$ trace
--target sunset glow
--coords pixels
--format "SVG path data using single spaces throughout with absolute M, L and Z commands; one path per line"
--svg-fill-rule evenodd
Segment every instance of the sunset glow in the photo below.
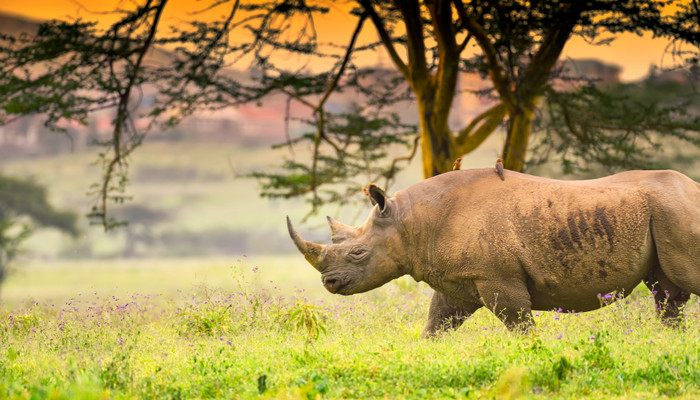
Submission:
M 667 56 L 664 60 L 664 50 L 669 43 L 665 40 L 652 38 L 650 34 L 639 36 L 632 34 L 625 34 L 619 36 L 612 44 L 604 46 L 592 46 L 577 38 L 572 39 L 565 47 L 562 58 L 595 58 L 610 63 L 616 64 L 622 67 L 621 79 L 627 81 L 641 79 L 648 73 L 651 64 L 662 65 L 670 62 Z M 90 2 L 90 6 L 82 6 L 81 2 L 68 0 L 7 0 L 0 3 L 0 11 L 37 19 L 46 19 L 55 18 L 62 19 L 82 18 L 88 20 L 99 20 L 106 25 L 115 20 L 114 15 L 107 12 L 118 7 L 129 7 L 133 4 L 125 1 L 101 0 Z M 352 8 L 352 2 L 346 1 L 338 5 L 328 2 L 332 12 L 317 21 L 319 36 L 341 44 L 348 41 L 357 19 L 344 10 Z M 182 21 L 189 20 L 195 17 L 191 13 L 206 8 L 207 2 L 187 0 L 170 0 L 164 15 L 164 21 L 169 25 L 175 25 Z M 225 5 L 198 15 L 195 18 L 209 20 L 216 19 L 229 10 Z M 374 28 L 369 24 L 365 24 L 361 39 L 370 40 L 375 36 Z M 371 64 L 377 62 L 377 57 L 364 61 Z

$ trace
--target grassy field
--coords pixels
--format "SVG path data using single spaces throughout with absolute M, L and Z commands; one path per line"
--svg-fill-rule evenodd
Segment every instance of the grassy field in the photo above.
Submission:
M 577 314 L 536 312 L 537 329 L 528 334 L 511 334 L 488 310 L 480 310 L 459 330 L 428 341 L 418 338 L 427 314 L 430 290 L 404 277 L 368 294 L 343 297 L 323 292 L 317 274 L 299 255 L 235 260 L 142 260 L 137 264 L 118 262 L 28 264 L 6 283 L 0 321 L 0 398 L 16 399 L 171 398 L 265 398 L 296 399 L 343 398 L 696 398 L 700 390 L 700 304 L 694 295 L 686 309 L 687 320 L 683 330 L 666 329 L 654 317 L 653 302 L 647 290 L 638 290 L 628 298 L 596 312 Z
M 283 296 L 291 296 L 302 290 L 315 301 L 332 296 L 321 286 L 319 273 L 310 266 L 300 254 L 286 255 L 197 258 L 144 259 L 26 261 L 15 265 L 7 281 L 1 288 L 2 301 L 5 308 L 12 308 L 30 301 L 39 302 L 64 302 L 76 297 L 97 292 L 101 295 L 120 296 L 136 293 L 156 293 L 163 297 L 178 298 L 204 287 L 231 292 L 237 289 L 239 279 L 245 280 L 249 290 L 257 290 L 273 282 Z

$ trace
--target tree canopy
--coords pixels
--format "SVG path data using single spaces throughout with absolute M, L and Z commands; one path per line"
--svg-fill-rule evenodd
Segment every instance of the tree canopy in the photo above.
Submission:
M 124 202 L 129 154 L 141 144 L 148 130 L 136 128 L 135 118 L 148 118 L 150 129 L 171 127 L 198 110 L 231 107 L 282 95 L 308 112 L 286 117 L 309 125 L 308 134 L 289 138 L 281 145 L 297 148 L 310 147 L 311 157 L 289 158 L 277 170 L 253 173 L 263 184 L 263 196 L 275 197 L 306 196 L 314 210 L 326 202 L 345 202 L 363 183 L 357 179 L 392 181 L 400 167 L 419 153 L 425 178 L 451 170 L 453 160 L 474 150 L 500 126 L 506 131 L 502 154 L 507 169 L 523 170 L 528 162 L 528 152 L 535 133 L 538 152 L 529 162 L 541 162 L 544 156 L 559 156 L 566 170 L 598 163 L 613 168 L 644 167 L 665 135 L 700 145 L 698 112 L 683 110 L 684 103 L 662 104 L 604 90 L 582 77 L 563 74 L 560 59 L 565 44 L 576 35 L 595 45 L 605 45 L 622 33 L 651 34 L 668 40 L 672 68 L 687 68 L 697 64 L 700 39 L 698 1 L 612 0 L 559 1 L 355 0 L 349 14 L 355 25 L 343 43 L 329 43 L 318 36 L 315 21 L 346 3 L 326 0 L 213 1 L 207 9 L 224 13 L 215 21 L 192 20 L 176 26 L 165 26 L 161 18 L 169 0 L 143 0 L 130 9 L 115 10 L 117 21 L 105 29 L 88 20 L 46 22 L 34 36 L 0 36 L 0 122 L 25 114 L 45 113 L 48 125 L 59 130 L 65 118 L 85 123 L 90 112 L 107 108 L 114 109 L 113 133 L 100 154 L 104 173 L 92 192 L 96 202 L 92 216 L 107 227 L 114 225 L 107 212 L 108 202 Z M 492 101 L 492 106 L 457 131 L 449 128 L 448 120 L 455 96 L 461 96 L 457 84 L 461 72 L 479 73 L 490 85 L 476 93 Z M 384 50 L 394 68 L 382 72 L 359 62 L 361 54 Z M 345 110 L 331 109 L 329 100 L 338 92 L 357 91 L 359 105 Z M 396 111 L 403 102 L 416 109 L 416 124 L 402 120 Z M 143 91 L 155 92 L 152 105 L 136 108 Z M 376 40 L 361 42 L 357 38 L 367 28 L 376 33 Z M 233 74 L 231 68 L 248 68 L 248 75 Z M 395 157 L 389 148 L 404 148 L 405 155 Z M 152 58 L 157 51 L 166 54 L 157 62 Z

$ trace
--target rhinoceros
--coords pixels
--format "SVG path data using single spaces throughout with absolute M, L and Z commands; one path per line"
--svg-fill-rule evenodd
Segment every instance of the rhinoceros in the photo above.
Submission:
M 611 293 L 625 297 L 642 281 L 653 291 L 658 313 L 664 323 L 675 326 L 682 316 L 681 309 L 691 294 L 700 295 L 700 185 L 676 171 L 629 171 L 598 179 L 573 181 L 549 179 L 506 170 L 504 181 L 490 168 L 451 171 L 416 183 L 388 198 L 381 189 L 371 186 L 370 195 L 375 205 L 365 223 L 355 229 L 329 218 L 332 244 L 322 245 L 303 240 L 287 218 L 289 234 L 302 254 L 322 275 L 322 283 L 329 292 L 346 295 L 369 291 L 406 274 L 434 289 L 423 337 L 430 337 L 444 329 L 454 329 L 479 308 L 488 307 L 511 329 L 528 329 L 533 326 L 532 310 L 555 310 L 582 312 L 596 309 L 607 303 L 600 298 Z

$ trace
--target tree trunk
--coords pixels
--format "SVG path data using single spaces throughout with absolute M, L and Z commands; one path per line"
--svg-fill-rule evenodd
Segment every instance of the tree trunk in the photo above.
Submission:
M 449 108 L 446 110 L 436 110 L 434 106 L 435 102 L 432 93 L 418 94 L 417 99 L 419 115 L 419 125 L 421 142 L 423 173 L 424 179 L 450 171 L 456 155 L 456 148 L 448 126 Z
M 505 168 L 516 171 L 522 172 L 525 164 L 528 143 L 534 117 L 534 113 L 538 98 L 534 98 L 521 102 L 513 111 L 510 115 L 507 125 L 507 135 L 502 154 L 503 161 Z

